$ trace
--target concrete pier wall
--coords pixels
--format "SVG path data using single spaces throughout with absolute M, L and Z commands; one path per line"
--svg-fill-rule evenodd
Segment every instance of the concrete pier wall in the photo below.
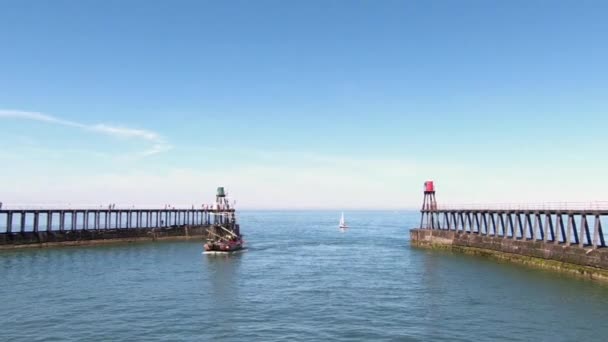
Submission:
M 418 247 L 447 249 L 453 251 L 486 256 L 504 260 L 526 264 L 531 266 L 565 272 L 589 278 L 608 282 L 608 248 L 581 247 L 577 245 L 568 245 L 529 239 L 507 239 L 503 237 L 486 235 L 475 233 L 459 231 L 428 229 L 410 229 L 411 244 Z

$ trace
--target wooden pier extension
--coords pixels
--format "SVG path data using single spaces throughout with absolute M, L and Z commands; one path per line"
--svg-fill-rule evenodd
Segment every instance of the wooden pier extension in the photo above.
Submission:
M 0 210 L 0 249 L 10 249 L 28 247 L 40 247 L 56 245 L 73 245 L 94 244 L 121 241 L 134 241 L 166 239 L 203 238 L 207 236 L 207 228 L 212 226 L 225 224 L 234 218 L 235 209 L 225 209 L 22 209 Z

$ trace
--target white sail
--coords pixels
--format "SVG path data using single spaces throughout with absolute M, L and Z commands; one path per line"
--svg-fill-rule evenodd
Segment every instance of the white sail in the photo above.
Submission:
M 342 228 L 347 228 L 347 226 L 345 222 L 344 215 L 343 211 L 341 217 L 339 224 L 339 227 Z

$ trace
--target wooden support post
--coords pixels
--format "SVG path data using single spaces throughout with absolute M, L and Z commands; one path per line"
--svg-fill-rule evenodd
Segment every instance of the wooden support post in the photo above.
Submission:
M 579 247 L 584 247 L 586 243 L 587 245 L 591 245 L 591 241 L 588 223 L 585 214 L 581 215 L 581 224 L 579 238 Z
M 89 215 L 89 211 L 87 210 L 86 209 L 83 213 L 83 228 L 84 230 L 88 230 L 89 226 L 89 219 L 90 219 Z
M 572 233 L 574 241 L 574 244 L 577 245 L 579 244 L 579 236 L 577 230 L 576 221 L 573 214 L 570 216 L 572 220 Z
M 493 232 L 492 236 L 493 235 L 495 238 L 497 235 L 497 227 L 495 218 L 495 214 L 493 213 L 489 213 L 490 218 L 490 222 L 492 226 Z
M 538 214 L 533 214 L 534 216 L 534 221 L 531 233 L 532 240 L 535 241 L 537 237 L 538 220 L 537 215 Z
M 555 228 L 555 235 L 554 244 L 558 244 L 560 243 L 560 239 L 565 239 L 564 229 L 563 222 L 562 214 L 561 213 L 557 213 L 556 217 Z
M 485 213 L 481 213 L 482 217 L 483 226 L 485 230 L 485 234 L 486 236 L 489 235 L 489 229 L 487 217 L 486 213 L 484 212 Z
M 59 218 L 59 229 L 61 232 L 65 231 L 65 214 L 66 214 L 64 210 L 61 210 L 59 213 L 60 217 Z
M 118 228 L 122 229 L 122 211 L 120 210 L 116 212 L 116 220 L 117 222 L 116 227 L 118 230 Z
M 600 247 L 606 247 L 606 245 L 605 240 L 601 223 L 601 217 L 600 215 L 600 219 L 598 223 L 598 234 L 600 242 Z
M 20 217 L 20 231 L 22 234 L 25 230 L 26 214 L 26 212 L 25 211 L 22 211 Z
M 571 245 L 572 235 L 571 231 L 572 233 L 574 223 L 574 219 L 572 215 L 568 215 L 567 231 L 566 238 L 566 245 L 569 246 Z
M 532 239 L 533 237 L 533 233 L 532 228 L 533 228 L 530 215 L 529 213 L 525 213 L 524 216 L 525 225 L 524 229 L 525 233 L 525 237 L 524 240 L 527 240 L 528 238 L 528 234 Z
M 475 229 L 474 233 L 481 234 L 481 229 L 479 217 L 479 214 L 475 212 L 472 213 L 472 214 L 474 218 L 474 231 Z
M 454 221 L 454 217 L 453 212 L 449 212 L 448 214 L 447 212 L 448 218 L 448 223 L 447 230 L 454 230 L 454 226 L 455 222 Z
M 595 215 L 594 231 L 593 236 L 593 249 L 597 249 L 598 246 L 600 242 L 599 240 L 600 228 L 601 224 L 599 215 Z
M 502 232 L 504 229 L 501 225 L 501 219 L 502 213 L 498 212 L 494 214 L 493 215 L 493 219 L 495 227 L 495 236 L 500 237 L 502 236 Z
M 541 235 L 537 235 L 538 240 L 539 240 L 543 241 L 545 236 L 545 229 L 543 225 L 542 218 L 540 213 L 536 213 L 536 217 L 538 228 L 538 233 Z
M 12 232 L 12 228 L 13 212 L 9 212 L 11 211 L 7 212 L 7 218 L 6 233 L 11 234 Z
M 516 227 L 516 224 L 513 223 L 513 219 L 511 214 L 510 213 L 509 219 L 511 227 L 512 233 L 512 238 L 515 239 L 516 239 L 517 235 L 517 231 L 519 228 L 519 226 Z
M 71 229 L 72 231 L 77 229 L 77 220 L 78 212 L 76 211 L 72 211 L 71 214 Z
M 587 222 L 585 214 L 581 215 L 581 220 L 579 236 L 579 247 L 584 247 L 585 235 L 585 229 Z
M 46 230 L 47 232 L 51 232 L 52 231 L 53 213 L 54 212 L 50 211 L 47 214 L 47 223 Z
M 33 232 L 37 233 L 39 228 L 39 217 L 40 213 L 41 212 L 37 211 L 35 213 L 34 211 L 33 226 Z M 47 218 L 48 220 L 48 215 Z
M 551 240 L 553 241 L 555 237 L 554 236 L 553 230 L 551 222 L 551 217 L 549 213 L 545 213 L 544 230 L 544 236 L 543 240 L 545 243 L 548 242 L 548 236 L 551 235 Z
M 592 237 L 589 226 L 588 221 L 585 217 L 585 225 L 586 241 L 586 245 L 592 245 Z

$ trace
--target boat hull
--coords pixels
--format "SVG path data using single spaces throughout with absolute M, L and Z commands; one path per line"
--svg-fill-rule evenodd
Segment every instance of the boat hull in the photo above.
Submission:
M 244 248 L 242 239 L 237 241 L 221 242 L 209 242 L 204 245 L 205 252 L 209 252 L 228 253 L 236 252 L 241 250 Z

